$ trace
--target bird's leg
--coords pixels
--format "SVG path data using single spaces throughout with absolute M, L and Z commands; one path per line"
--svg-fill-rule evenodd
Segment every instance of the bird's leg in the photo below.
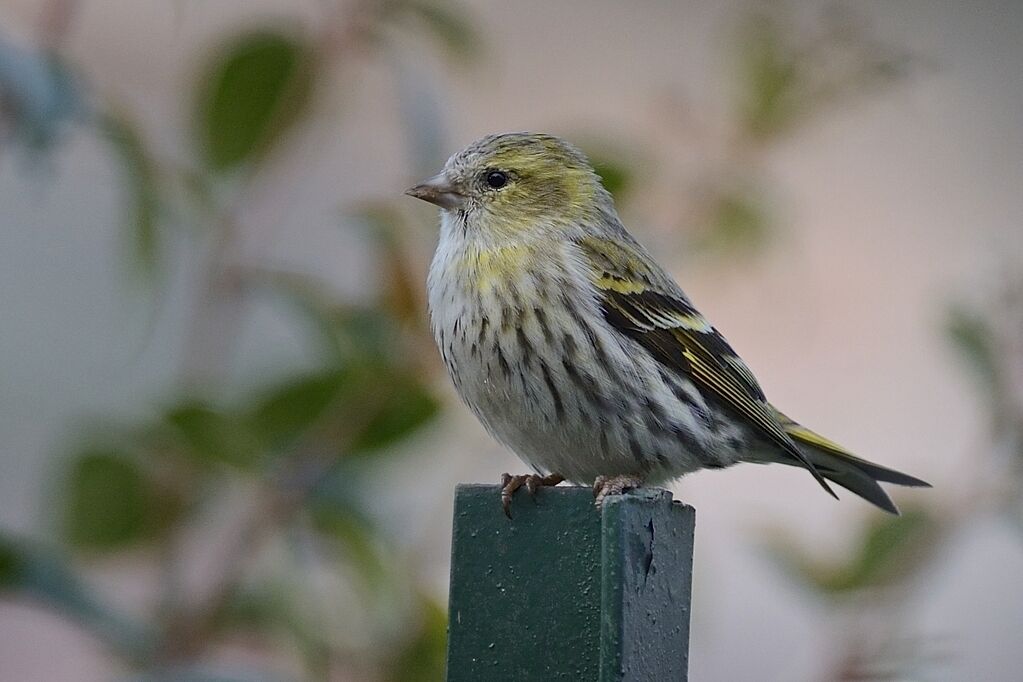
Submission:
M 524 485 L 531 496 L 535 496 L 537 490 L 542 486 L 555 486 L 565 480 L 563 476 L 555 473 L 543 476 L 537 474 L 515 475 L 504 473 L 501 480 L 502 489 L 501 494 L 502 507 L 506 516 L 510 519 L 511 515 L 510 509 L 513 496 L 516 490 Z
M 593 486 L 593 493 L 595 497 L 595 505 L 598 511 L 600 511 L 605 498 L 610 495 L 619 495 L 625 492 L 642 486 L 643 482 L 640 477 L 633 475 L 627 475 L 626 474 L 611 476 L 598 476 L 595 480 Z

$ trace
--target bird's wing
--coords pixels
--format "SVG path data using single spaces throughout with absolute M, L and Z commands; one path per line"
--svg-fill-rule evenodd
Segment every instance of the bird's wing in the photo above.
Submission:
M 693 382 L 700 390 L 713 396 L 807 468 L 829 493 L 834 493 L 786 432 L 752 373 L 723 337 L 692 305 L 671 278 L 657 267 L 637 244 L 586 236 L 578 242 L 606 321 L 621 333 L 637 342 L 663 365 Z

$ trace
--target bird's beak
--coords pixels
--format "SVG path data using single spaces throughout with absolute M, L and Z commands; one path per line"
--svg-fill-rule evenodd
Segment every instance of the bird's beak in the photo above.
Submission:
M 464 204 L 466 198 L 458 186 L 451 182 L 443 172 L 420 184 L 408 189 L 405 193 L 410 196 L 432 203 L 442 208 L 451 210 L 461 208 Z

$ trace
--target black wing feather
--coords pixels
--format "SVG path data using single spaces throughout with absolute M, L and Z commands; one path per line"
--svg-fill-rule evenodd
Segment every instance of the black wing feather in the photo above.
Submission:
M 606 322 L 637 342 L 662 364 L 692 381 L 702 390 L 708 392 L 807 468 L 826 491 L 835 494 L 814 466 L 799 449 L 778 421 L 758 383 L 727 342 L 687 301 L 648 289 L 617 292 L 614 286 L 603 288 L 598 280 L 598 288 L 603 296 L 602 309 Z

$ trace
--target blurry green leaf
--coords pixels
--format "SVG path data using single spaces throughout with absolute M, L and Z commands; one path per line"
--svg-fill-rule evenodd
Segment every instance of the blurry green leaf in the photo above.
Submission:
M 364 426 L 359 430 L 351 448 L 352 453 L 370 453 L 394 444 L 407 437 L 430 421 L 439 413 L 440 403 L 419 380 L 407 375 L 393 374 L 380 376 L 375 388 L 367 387 L 365 402 L 369 410 L 368 414 L 356 416 Z M 358 405 L 352 405 L 350 409 L 356 409 Z
M 646 152 L 644 143 L 640 140 L 624 139 L 620 136 L 614 137 L 607 135 L 595 135 L 582 132 L 576 138 L 581 149 L 600 178 L 603 185 L 619 204 L 628 198 L 630 193 L 635 184 L 635 169 L 650 166 L 654 163 Z
M 0 535 L 0 590 L 9 589 L 18 585 L 21 580 L 20 575 L 23 569 L 21 558 L 17 549 L 9 539 Z
M 291 290 L 287 297 L 313 324 L 330 356 L 328 361 L 347 367 L 372 363 L 388 364 L 395 358 L 401 335 L 399 327 L 391 316 L 379 308 L 364 306 L 348 306 L 340 305 L 314 291 Z
M 288 272 L 261 273 L 254 283 L 260 285 L 263 291 L 268 292 L 279 298 L 293 311 L 297 312 L 311 327 L 329 362 L 336 362 L 343 353 L 338 340 L 338 321 L 343 309 L 327 292 L 327 285 L 307 275 Z
M 379 452 L 408 437 L 435 417 L 441 408 L 439 402 L 422 382 L 412 374 L 382 363 L 364 360 L 352 362 L 339 377 L 336 396 L 325 408 L 313 432 L 320 445 L 328 450 L 337 449 L 347 456 L 360 456 Z
M 393 317 L 380 309 L 368 307 L 352 307 L 336 311 L 337 331 L 342 352 L 342 360 L 351 363 L 376 363 L 391 364 L 407 359 L 398 356 L 401 335 Z
M 917 507 L 904 510 L 901 516 L 876 515 L 864 530 L 858 546 L 845 561 L 835 563 L 818 559 L 789 543 L 774 542 L 772 552 L 777 561 L 803 582 L 826 594 L 839 595 L 869 587 L 879 587 L 893 584 L 916 569 L 935 548 L 934 542 L 940 530 L 939 520 L 925 509 Z
M 479 59 L 482 48 L 482 43 L 471 24 L 466 18 L 466 8 L 460 5 L 456 6 L 444 0 L 403 0 L 398 4 L 412 17 L 419 20 L 445 50 L 448 55 L 458 61 L 467 64 Z
M 124 453 L 113 450 L 89 450 L 77 457 L 71 465 L 62 499 L 65 503 L 64 518 L 64 534 L 70 545 L 93 550 L 115 550 L 151 537 L 158 527 L 152 503 L 156 495 L 135 461 Z
M 175 429 L 176 433 L 191 455 L 199 462 L 222 462 L 242 468 L 249 468 L 258 463 L 264 454 L 262 444 L 256 434 L 254 426 L 247 420 L 197 400 L 186 400 L 170 408 L 165 415 L 165 421 Z
M 247 34 L 238 38 L 206 68 L 202 80 L 202 95 L 198 104 L 199 141 L 202 152 L 215 169 L 224 170 L 250 160 L 297 120 L 308 102 L 312 83 L 306 47 L 292 37 L 276 32 L 262 31 Z
M 328 446 L 332 443 L 347 454 L 369 453 L 383 449 L 406 437 L 433 418 L 439 410 L 439 403 L 416 374 L 417 364 L 403 348 L 407 339 L 392 315 L 377 308 L 338 306 L 318 288 L 303 278 L 274 278 L 271 286 L 310 319 L 325 340 L 325 345 L 333 356 L 328 362 L 341 368 L 342 375 L 336 377 L 339 392 L 331 407 L 332 415 L 325 415 L 319 435 Z M 330 390 L 314 383 L 303 389 L 312 392 Z
M 794 31 L 792 18 L 776 7 L 770 7 L 765 11 L 758 9 L 745 23 L 738 39 L 739 113 L 744 132 L 754 141 L 763 141 L 792 129 L 796 123 L 850 98 L 870 92 L 903 78 L 917 62 L 903 52 L 883 45 L 863 34 L 860 23 L 838 13 L 827 14 L 823 26 L 811 31 Z
M 318 373 L 292 378 L 262 394 L 257 400 L 252 412 L 252 421 L 263 439 L 274 449 L 284 448 L 296 439 L 320 418 L 331 404 L 335 402 L 343 386 L 347 374 L 334 370 L 328 370 Z
M 217 614 L 218 631 L 231 630 L 241 630 L 265 632 L 288 628 L 290 624 L 290 612 L 294 607 L 285 589 L 279 585 L 264 582 L 254 586 L 242 586 L 234 591 L 227 603 Z
M 384 558 L 377 542 L 378 531 L 371 526 L 368 517 L 357 498 L 357 491 L 347 490 L 345 485 L 338 486 L 339 477 L 323 482 L 309 499 L 307 507 L 318 532 L 331 538 L 338 545 L 344 562 L 356 570 L 365 585 L 374 590 L 385 587 L 388 573 Z
M 120 162 L 127 191 L 128 206 L 126 210 L 125 237 L 130 246 L 127 250 L 133 263 L 140 272 L 150 278 L 156 275 L 159 264 L 159 244 L 158 225 L 161 201 L 156 167 L 138 132 L 127 120 L 108 115 L 101 119 L 99 127 Z
M 0 592 L 15 592 L 39 601 L 79 623 L 111 645 L 130 660 L 140 660 L 152 649 L 151 635 L 141 624 L 131 621 L 102 603 L 60 556 L 25 542 L 0 534 Z
M 423 597 L 420 601 L 420 620 L 416 633 L 395 658 L 385 679 L 389 682 L 442 682 L 446 676 L 447 616 L 443 606 L 428 598 Z
M 945 329 L 948 339 L 970 368 L 985 390 L 990 390 L 999 384 L 999 373 L 995 345 L 995 337 L 990 325 L 978 314 L 963 307 L 953 307 L 948 311 L 945 323 Z
M 624 166 L 611 160 L 591 156 L 590 160 L 596 173 L 600 177 L 605 188 L 617 201 L 621 201 L 626 195 L 631 186 L 631 171 Z
M 858 559 L 852 564 L 847 584 L 852 587 L 869 584 L 881 584 L 900 578 L 916 565 L 918 559 L 937 529 L 937 521 L 925 508 L 908 508 L 899 516 L 888 515 L 877 517 L 876 521 L 870 525 L 863 539 Z
M 799 64 L 793 50 L 785 41 L 783 30 L 777 21 L 767 14 L 758 13 L 750 19 L 741 35 L 740 46 L 740 75 L 741 99 L 740 110 L 746 129 L 755 137 L 764 137 L 778 131 L 790 123 L 798 111 L 797 88 L 801 87 Z
M 348 365 L 354 361 L 364 363 L 369 359 L 386 363 L 386 358 L 395 356 L 401 336 L 401 331 L 393 318 L 381 309 L 367 306 L 354 306 L 341 304 L 328 294 L 326 286 L 312 278 L 292 273 L 275 273 L 264 276 L 261 281 L 265 288 L 279 297 L 311 324 L 325 353 L 325 360 L 331 364 Z
M 739 252 L 752 253 L 760 250 L 765 246 L 770 235 L 769 219 L 754 190 L 735 189 L 726 191 L 714 198 L 710 208 L 709 223 L 706 229 L 698 235 L 695 244 L 697 248 L 728 254 Z

